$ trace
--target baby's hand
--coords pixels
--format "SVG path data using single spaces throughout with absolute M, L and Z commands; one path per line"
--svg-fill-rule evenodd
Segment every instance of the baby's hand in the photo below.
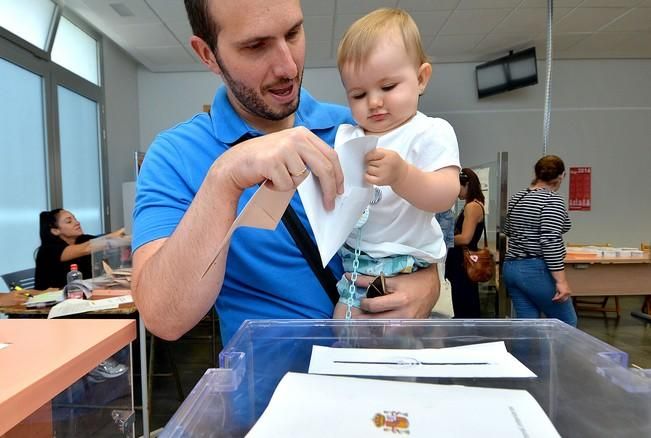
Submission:
M 397 152 L 378 148 L 366 154 L 367 169 L 366 170 L 366 181 L 377 186 L 391 186 L 403 179 L 407 172 L 408 165 Z

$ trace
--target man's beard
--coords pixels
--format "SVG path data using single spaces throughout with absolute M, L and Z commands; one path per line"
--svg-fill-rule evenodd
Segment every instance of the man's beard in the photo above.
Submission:
M 248 111 L 252 114 L 261 118 L 273 121 L 283 120 L 295 112 L 300 102 L 300 88 L 302 84 L 302 71 L 299 78 L 297 98 L 287 106 L 277 111 L 267 105 L 259 94 L 253 89 L 236 80 L 230 75 L 218 53 L 215 52 L 216 61 L 222 73 L 223 80 L 240 104 Z M 287 80 L 288 83 L 292 80 Z

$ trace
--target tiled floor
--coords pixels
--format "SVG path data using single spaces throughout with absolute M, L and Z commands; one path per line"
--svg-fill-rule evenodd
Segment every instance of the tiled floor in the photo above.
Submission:
M 651 368 L 651 323 L 646 323 L 642 320 L 631 316 L 631 312 L 640 310 L 644 299 L 640 297 L 628 297 L 619 299 L 622 307 L 621 317 L 617 320 L 611 312 L 608 318 L 604 318 L 601 313 L 591 312 L 580 312 L 578 328 L 607 343 L 629 354 L 630 364 L 634 364 L 642 368 Z
M 630 358 L 630 363 L 645 368 L 651 368 L 651 325 L 631 316 L 631 311 L 640 309 L 643 301 L 642 297 L 628 297 L 621 300 L 622 312 L 619 320 L 615 319 L 612 314 L 606 319 L 600 314 L 584 312 L 579 314 L 579 328 L 596 337 L 628 353 Z M 188 393 L 210 365 L 210 357 L 208 345 L 205 341 L 192 341 L 182 340 L 171 344 L 170 348 L 179 371 L 184 395 Z M 170 377 L 155 377 L 153 384 L 151 428 L 152 431 L 163 427 L 180 405 L 174 380 Z M 169 368 L 169 363 L 164 354 L 157 352 L 155 368 L 157 372 L 166 372 Z M 142 435 L 142 426 L 140 412 L 137 413 L 137 420 L 136 436 Z M 191 335 L 202 335 L 206 334 L 205 328 L 199 328 L 192 331 Z M 488 297 L 484 302 L 492 304 L 492 299 Z M 492 314 L 488 309 L 486 314 Z

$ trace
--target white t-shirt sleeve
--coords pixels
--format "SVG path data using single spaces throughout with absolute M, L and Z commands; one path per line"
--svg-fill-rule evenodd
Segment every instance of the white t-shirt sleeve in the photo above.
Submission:
M 459 157 L 458 142 L 453 128 L 448 122 L 439 118 L 426 117 L 419 120 L 418 134 L 414 136 L 414 140 L 406 158 L 406 160 L 422 170 L 428 172 L 451 166 L 461 167 Z

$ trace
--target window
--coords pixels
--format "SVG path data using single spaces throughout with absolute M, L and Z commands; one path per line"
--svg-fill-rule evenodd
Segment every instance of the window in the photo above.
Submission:
M 34 267 L 34 252 L 40 244 L 39 227 L 39 211 L 60 207 L 69 209 L 81 220 L 85 232 L 100 235 L 108 224 L 108 206 L 103 203 L 105 169 L 102 159 L 106 151 L 102 135 L 103 115 L 101 110 L 104 100 L 100 80 L 100 48 L 91 30 L 84 32 L 78 26 L 84 25 L 59 16 L 59 8 L 49 0 L 0 0 L 0 102 L 0 247 L 0 274 Z M 54 53 L 51 26 L 58 22 L 57 51 L 70 43 L 65 40 L 74 39 L 69 51 Z M 0 279 L 0 291 L 7 289 Z
M 85 234 L 102 234 L 102 176 L 100 160 L 99 116 L 97 103 L 59 85 L 58 88 L 60 147 L 63 207 L 72 212 L 81 223 Z
M 46 50 L 56 10 L 56 4 L 50 0 L 22 0 L 20 1 L 0 1 L 0 25 L 14 34 L 42 50 Z
M 46 134 L 43 103 L 43 77 L 0 58 L 0 101 L 0 201 L 0 240 L 3 249 L 0 253 L 0 274 L 26 269 L 34 266 L 34 251 L 40 245 L 38 220 L 39 212 L 48 206 L 48 190 L 46 166 Z
M 100 85 L 99 70 L 98 42 L 67 19 L 65 17 L 61 17 L 52 50 L 52 61 L 88 80 L 96 85 Z

